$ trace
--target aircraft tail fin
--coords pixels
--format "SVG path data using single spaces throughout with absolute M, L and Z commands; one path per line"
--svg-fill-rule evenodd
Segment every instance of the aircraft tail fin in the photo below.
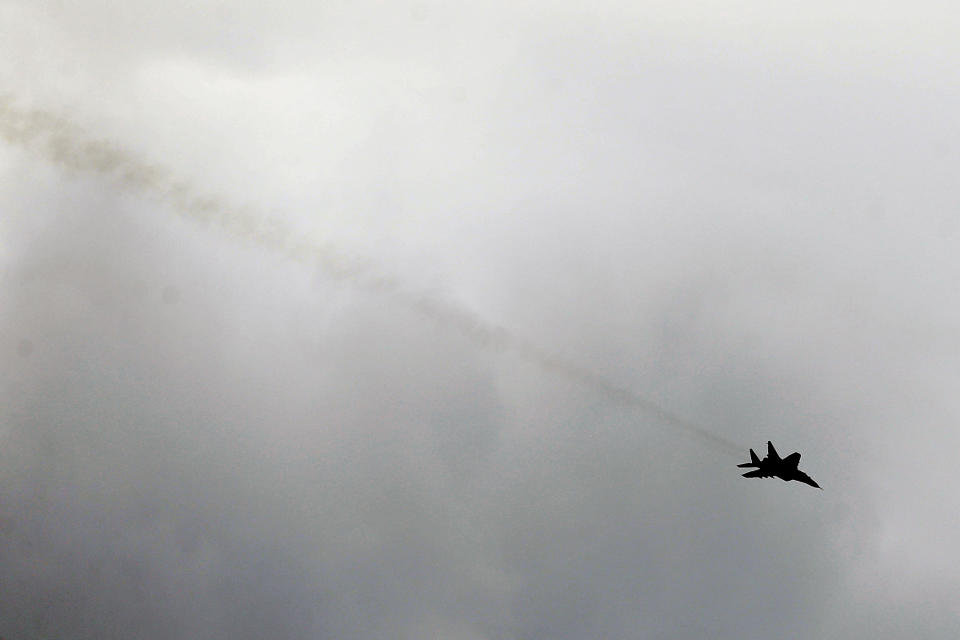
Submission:
M 758 467 L 760 466 L 760 460 L 752 448 L 750 450 L 751 462 L 747 463 L 743 463 L 736 466 L 741 468 Z
M 780 460 L 780 457 L 773 445 L 771 441 L 768 441 L 768 456 L 771 460 L 776 461 Z

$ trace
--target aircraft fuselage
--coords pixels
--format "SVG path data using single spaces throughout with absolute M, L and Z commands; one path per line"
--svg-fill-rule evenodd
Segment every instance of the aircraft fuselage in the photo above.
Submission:
M 798 469 L 798 464 L 801 456 L 797 451 L 784 458 L 779 456 L 772 444 L 768 440 L 768 455 L 761 460 L 751 448 L 750 450 L 751 461 L 737 466 L 743 468 L 751 468 L 755 469 L 742 475 L 748 478 L 758 478 L 777 477 L 784 481 L 798 481 L 820 489 L 819 485 L 806 474 Z

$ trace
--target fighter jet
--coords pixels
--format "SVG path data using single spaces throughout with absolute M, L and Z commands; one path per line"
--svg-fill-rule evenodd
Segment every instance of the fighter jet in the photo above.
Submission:
M 763 460 L 759 459 L 754 450 L 750 449 L 751 462 L 736 465 L 741 468 L 756 468 L 756 470 L 744 473 L 742 477 L 757 478 L 778 477 L 785 481 L 796 480 L 817 488 L 822 488 L 806 474 L 798 469 L 798 464 L 801 457 L 801 453 L 795 452 L 785 458 L 781 458 L 770 441 L 768 441 L 768 454 Z

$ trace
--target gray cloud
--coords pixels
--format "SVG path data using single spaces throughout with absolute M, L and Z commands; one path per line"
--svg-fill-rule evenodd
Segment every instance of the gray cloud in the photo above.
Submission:
M 695 3 L 583 11 L 573 6 L 493 5 L 462 12 L 425 4 L 392 8 L 225 5 L 70 9 L 12 2 L 3 7 L 0 80 L 19 99 L 4 103 L 2 169 L 0 348 L 5 352 L 0 458 L 0 633 L 5 637 L 575 638 L 592 637 L 950 637 L 958 614 L 957 493 L 954 489 L 956 320 L 952 174 L 956 96 L 942 24 L 882 8 L 867 18 L 836 4 L 810 4 L 794 17 L 745 3 L 714 14 Z M 803 451 L 803 465 L 826 490 L 741 480 L 727 457 L 659 421 L 618 389 L 631 389 L 733 442 Z

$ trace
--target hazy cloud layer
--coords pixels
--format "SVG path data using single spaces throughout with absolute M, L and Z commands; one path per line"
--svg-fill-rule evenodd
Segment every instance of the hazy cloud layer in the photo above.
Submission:
M 953 637 L 960 614 L 960 495 L 955 485 L 958 234 L 954 178 L 958 152 L 954 17 L 923 7 L 860 9 L 856 3 L 812 3 L 789 15 L 747 1 L 718 10 L 695 2 L 584 8 L 533 3 L 487 4 L 464 10 L 442 5 L 191 3 L 7 3 L 0 7 L 0 73 L 5 113 L 48 113 L 83 135 L 84 149 L 19 137 L 5 116 L 0 197 L 0 347 L 5 355 L 0 436 L 0 635 L 11 638 L 304 638 Z M 633 391 L 731 442 L 803 451 L 802 466 L 826 489 L 741 479 L 729 457 L 601 389 L 598 380 Z M 227 221 L 256 216 L 255 232 Z M 107 163 L 95 172 L 69 158 Z M 48 142 L 60 125 L 46 120 Z

